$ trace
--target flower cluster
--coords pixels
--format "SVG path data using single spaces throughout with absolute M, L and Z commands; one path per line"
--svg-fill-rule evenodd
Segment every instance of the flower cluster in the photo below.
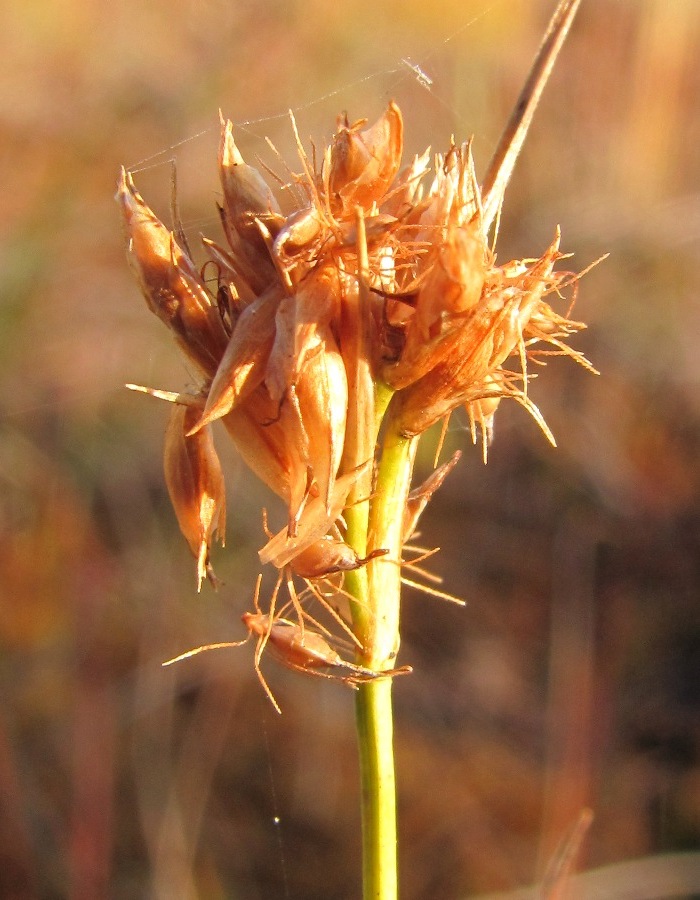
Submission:
M 542 417 L 528 396 L 528 362 L 544 362 L 547 355 L 564 353 L 587 364 L 564 340 L 582 326 L 555 312 L 547 301 L 576 276 L 554 270 L 560 254 L 558 232 L 542 256 L 498 265 L 489 238 L 469 144 L 455 145 L 431 160 L 429 150 L 401 169 L 403 126 L 401 112 L 393 102 L 374 125 L 342 119 L 319 167 L 311 164 L 297 138 L 302 172 L 290 175 L 280 196 L 295 209 L 285 211 L 261 173 L 243 160 L 234 140 L 232 122 L 223 121 L 218 162 L 222 191 L 220 211 L 227 247 L 204 238 L 208 273 L 216 272 L 215 290 L 194 263 L 181 230 L 170 231 L 141 199 L 129 174 L 123 172 L 117 193 L 128 237 L 128 256 L 150 309 L 165 322 L 202 379 L 198 392 L 176 395 L 166 435 L 165 476 L 180 527 L 198 561 L 198 578 L 212 577 L 209 553 L 214 532 L 224 532 L 225 484 L 209 429 L 220 419 L 247 464 L 284 501 L 288 525 L 261 550 L 261 559 L 310 578 L 355 568 L 367 561 L 344 543 L 343 509 L 358 480 L 366 484 L 369 497 L 379 423 L 390 421 L 393 432 L 409 440 L 465 406 L 475 436 L 478 424 L 486 451 L 498 402 L 509 396 L 527 408 L 549 436 Z M 410 536 L 416 517 L 407 506 L 402 541 Z M 431 492 L 416 495 L 425 504 Z M 370 557 L 383 550 L 369 546 Z

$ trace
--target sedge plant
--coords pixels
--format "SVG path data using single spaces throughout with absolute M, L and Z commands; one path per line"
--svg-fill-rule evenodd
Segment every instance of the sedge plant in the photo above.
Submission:
M 299 167 L 285 171 L 280 192 L 240 155 L 231 121 L 222 120 L 218 161 L 225 246 L 204 238 L 205 267 L 197 266 L 180 225 L 166 227 L 140 197 L 130 174 L 123 171 L 117 193 L 127 236 L 129 260 L 150 309 L 168 326 L 200 382 L 189 394 L 142 389 L 171 402 L 164 451 L 165 480 L 179 524 L 196 560 L 198 583 L 216 581 L 210 557 L 214 536 L 223 536 L 226 510 L 224 478 L 211 429 L 219 421 L 250 468 L 282 500 L 287 524 L 260 549 L 260 561 L 278 571 L 276 587 L 264 610 L 256 587 L 255 610 L 242 616 L 247 630 L 256 637 L 255 668 L 276 710 L 280 710 L 260 668 L 266 650 L 293 671 L 341 680 L 356 688 L 356 719 L 361 771 L 365 899 L 391 900 L 397 896 L 395 791 L 392 737 L 392 687 L 395 676 L 410 671 L 399 664 L 402 569 L 418 518 L 457 458 L 441 465 L 423 486 L 411 485 L 418 443 L 427 430 L 463 408 L 486 454 L 497 409 L 504 397 L 518 402 L 554 441 L 527 388 L 532 366 L 562 354 L 591 367 L 566 341 L 583 326 L 560 310 L 561 290 L 579 277 L 562 269 L 559 231 L 537 257 L 497 263 L 494 232 L 506 187 L 539 97 L 578 6 L 578 0 L 561 0 L 512 116 L 483 180 L 477 178 L 469 143 L 454 143 L 431 159 L 429 150 L 402 166 L 403 116 L 393 101 L 374 124 L 340 117 L 335 135 L 318 163 L 309 159 L 297 134 Z M 327 609 L 325 626 L 308 609 L 312 598 Z M 337 635 L 351 642 L 355 656 L 334 649 Z

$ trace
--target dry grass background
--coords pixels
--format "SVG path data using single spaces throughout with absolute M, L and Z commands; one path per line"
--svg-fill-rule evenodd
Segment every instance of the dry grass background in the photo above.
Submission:
M 272 2 L 28 0 L 0 5 L 0 324 L 0 898 L 28 898 L 358 898 L 359 891 L 358 789 L 350 691 L 265 667 L 285 714 L 277 718 L 253 676 L 251 648 L 206 655 L 164 672 L 159 661 L 198 643 L 241 636 L 240 614 L 250 606 L 265 495 L 227 450 L 231 518 L 226 549 L 215 558 L 226 588 L 195 595 L 194 567 L 167 501 L 160 464 L 164 410 L 154 401 L 125 392 L 126 380 L 179 390 L 189 379 L 164 329 L 148 312 L 127 269 L 113 194 L 118 167 L 166 151 L 135 179 L 148 200 L 167 218 L 170 169 L 163 161 L 177 157 L 181 210 L 191 237 L 215 227 L 217 109 L 239 122 L 266 119 L 238 130 L 243 153 L 266 155 L 265 134 L 293 161 L 286 109 L 295 107 L 302 135 L 328 139 L 339 111 L 373 118 L 393 96 L 403 108 L 410 152 L 474 134 L 477 165 L 484 168 L 554 4 L 548 0 Z M 592 325 L 577 342 L 603 373 L 599 379 L 564 361 L 554 361 L 533 391 L 560 444 L 555 452 L 520 409 L 502 409 L 488 467 L 455 426 L 450 442 L 469 451 L 424 520 L 424 540 L 444 548 L 436 563 L 448 589 L 469 600 L 465 611 L 407 592 L 402 659 L 417 671 L 396 685 L 402 888 L 404 900 L 449 900 L 531 884 L 584 805 L 596 813 L 580 862 L 583 867 L 697 848 L 700 832 L 700 388 L 698 377 L 700 217 L 700 7 L 695 0 L 585 0 L 506 198 L 499 257 L 541 254 L 558 223 L 580 269 L 608 250 L 612 256 L 583 280 L 575 314 Z M 409 56 L 434 79 L 429 92 L 400 61 Z

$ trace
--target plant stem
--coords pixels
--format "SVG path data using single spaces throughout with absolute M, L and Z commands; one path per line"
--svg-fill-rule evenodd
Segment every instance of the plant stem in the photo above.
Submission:
M 365 666 L 379 671 L 392 667 L 399 645 L 400 575 L 403 515 L 411 478 L 417 439 L 406 440 L 391 429 L 391 419 L 386 427 L 376 484 L 372 491 L 370 475 L 356 485 L 348 499 L 345 539 L 361 558 L 376 550 L 387 550 L 386 555 L 346 574 L 344 589 L 356 602 L 350 603 L 354 630 L 363 648 L 359 661 Z M 397 900 L 396 800 L 393 749 L 392 678 L 360 684 L 355 705 L 362 792 L 363 877 L 363 900 Z M 391 388 L 371 379 L 369 270 L 363 212 L 357 211 L 358 253 L 358 293 L 348 292 L 343 313 L 345 346 L 354 349 L 348 356 L 356 361 L 348 370 L 349 411 L 343 465 L 347 471 L 373 457 L 385 411 L 390 408 Z
M 393 752 L 392 680 L 388 678 L 364 684 L 359 687 L 356 703 L 356 718 L 362 790 L 363 880 L 363 900 L 397 900 L 397 886 L 396 799 Z
M 403 542 L 403 518 L 412 475 L 418 438 L 404 438 L 393 429 L 390 412 L 370 509 L 367 546 L 368 552 L 383 549 L 387 554 L 376 558 L 368 564 L 369 592 L 369 607 L 363 632 L 358 634 L 364 648 L 363 663 L 372 668 L 383 669 L 392 666 L 399 648 L 399 626 L 401 575 L 400 567 Z
M 371 561 L 367 567 L 367 578 L 363 585 L 367 592 L 364 601 L 353 605 L 356 632 L 363 646 L 362 664 L 380 671 L 392 667 L 399 647 L 400 571 L 403 514 L 411 479 L 417 439 L 405 439 L 392 430 L 390 421 L 385 436 L 374 495 L 371 501 L 366 536 L 366 550 L 386 549 L 388 553 Z M 396 804 L 393 747 L 392 679 L 387 678 L 360 685 L 356 703 L 356 717 L 362 790 L 363 869 L 363 900 L 397 900 Z

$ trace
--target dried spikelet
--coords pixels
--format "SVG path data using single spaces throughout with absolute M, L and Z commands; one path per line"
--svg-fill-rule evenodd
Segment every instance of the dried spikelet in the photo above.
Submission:
M 263 381 L 268 360 L 275 337 L 275 316 L 282 297 L 282 289 L 274 284 L 243 310 L 236 324 L 225 352 L 215 374 L 208 394 L 205 408 L 196 428 L 200 428 L 225 415 L 254 391 Z
M 281 300 L 277 308 L 275 319 L 275 337 L 268 361 L 265 382 L 271 397 L 276 402 L 281 403 L 290 386 L 295 385 L 308 359 L 324 352 L 327 346 L 331 353 L 336 347 L 332 327 L 339 317 L 340 309 L 340 288 L 337 273 L 334 267 L 326 266 L 315 269 L 298 286 L 293 294 Z M 337 402 L 347 402 L 347 398 L 340 395 Z
M 220 175 L 224 196 L 224 209 L 228 220 L 241 237 L 258 244 L 259 232 L 255 224 L 255 219 L 262 219 L 271 231 L 276 223 L 281 223 L 282 217 L 279 205 L 272 191 L 259 171 L 245 162 L 233 139 L 233 126 L 231 121 L 221 118 L 222 131 L 219 152 L 219 163 Z
M 263 224 L 273 237 L 284 222 L 277 200 L 259 171 L 245 162 L 234 141 L 231 122 L 222 118 L 219 154 L 219 171 L 223 193 L 222 220 L 226 234 L 244 276 L 256 293 L 264 290 L 274 278 L 275 272 L 259 223 Z
M 416 303 L 416 313 L 409 325 L 407 340 L 408 345 L 414 332 L 416 342 L 426 342 L 451 329 L 455 319 L 463 318 L 472 311 L 480 299 L 486 273 L 487 255 L 483 234 L 477 220 L 467 225 L 450 228 L 443 244 L 439 247 L 436 261 L 419 292 Z
M 296 457 L 295 469 L 309 475 L 316 483 L 318 491 L 329 505 L 332 486 L 343 454 L 348 398 L 347 378 L 332 328 L 340 308 L 339 283 L 335 269 L 327 267 L 314 271 L 299 287 L 293 295 L 282 299 L 277 308 L 275 319 L 275 336 L 265 375 L 265 384 L 272 401 L 278 405 L 280 418 Z M 301 480 L 292 476 L 292 483 L 298 485 L 290 500 L 290 526 L 293 530 L 309 486 L 300 491 Z
M 415 313 L 408 320 L 406 327 L 406 341 L 398 362 L 385 367 L 384 376 L 388 384 L 397 389 L 403 388 L 416 381 L 438 365 L 460 339 L 466 320 L 476 308 L 480 300 L 486 277 L 486 249 L 478 222 L 468 227 L 450 228 L 445 241 L 438 249 L 435 261 L 420 287 L 416 298 Z
M 325 501 L 327 509 L 330 508 L 332 488 L 338 471 L 343 453 L 347 415 L 348 389 L 345 368 L 334 340 L 329 333 L 322 351 L 309 358 L 298 378 L 296 388 L 300 412 L 309 443 L 309 457 L 312 474 L 320 495 Z
M 373 204 L 381 201 L 399 170 L 403 144 L 403 122 L 399 108 L 392 101 L 383 115 L 369 128 L 360 131 L 363 121 L 350 125 L 346 119 L 340 124 L 331 148 L 328 178 L 329 198 L 334 215 L 338 217 L 354 217 L 354 211 L 357 205 L 368 211 Z
M 280 569 L 287 565 L 298 555 L 329 533 L 333 525 L 340 516 L 351 488 L 371 466 L 371 461 L 367 461 L 364 465 L 339 477 L 334 483 L 329 511 L 322 498 L 313 498 L 307 504 L 300 519 L 297 534 L 291 538 L 286 528 L 275 534 L 259 552 L 259 557 L 262 564 L 272 563 L 276 568 Z
M 180 345 L 190 359 L 209 377 L 215 372 L 226 346 L 228 338 L 217 306 L 204 287 L 192 262 L 176 241 L 174 236 L 159 220 L 137 192 L 130 176 L 123 170 L 118 186 L 117 199 L 121 207 L 128 243 L 127 255 L 149 307 L 174 333 Z
M 424 376 L 397 394 L 394 399 L 394 414 L 399 432 L 405 436 L 412 436 L 421 433 L 446 416 L 457 406 L 480 397 L 482 381 L 489 372 L 489 363 L 493 350 L 493 319 L 484 312 L 472 316 L 468 327 L 456 335 L 450 347 L 450 352 Z
M 530 317 L 537 311 L 540 318 L 544 317 L 546 304 L 542 304 L 542 297 L 564 279 L 565 275 L 553 273 L 554 264 L 560 257 L 558 231 L 554 240 L 541 259 L 512 262 L 501 268 L 493 268 L 488 273 L 480 302 L 449 342 L 448 350 L 430 371 L 395 397 L 395 413 L 400 431 L 407 436 L 420 433 L 451 412 L 458 405 L 494 396 L 494 377 L 501 396 L 513 397 L 530 411 L 549 439 L 554 441 L 539 412 L 526 395 L 527 381 L 526 358 L 532 351 L 524 339 Z M 522 388 L 518 388 L 511 378 L 495 374 L 511 355 L 519 356 L 522 366 Z M 542 328 L 538 339 L 548 341 L 546 328 Z
M 198 585 L 200 589 L 205 576 L 216 583 L 209 559 L 209 552 L 213 537 L 216 532 L 223 543 L 226 510 L 224 478 L 209 429 L 204 429 L 191 436 L 186 436 L 198 416 L 198 409 L 174 403 L 166 431 L 164 454 L 164 468 L 167 487 L 181 530 L 197 560 Z
M 360 558 L 353 548 L 339 538 L 332 535 L 327 534 L 296 555 L 289 563 L 292 572 L 299 577 L 309 580 L 323 578 L 337 573 L 350 571 L 361 567 L 373 558 L 386 554 L 383 550 L 374 551 L 368 557 Z
M 345 660 L 339 654 L 322 634 L 305 626 L 303 621 L 298 624 L 283 618 L 261 613 L 257 607 L 255 613 L 244 613 L 241 619 L 251 634 L 257 635 L 258 639 L 255 654 L 255 670 L 266 693 L 277 712 L 282 712 L 263 675 L 260 666 L 263 651 L 268 648 L 272 656 L 280 663 L 293 671 L 309 675 L 337 680 L 354 687 L 363 683 L 412 672 L 410 665 L 376 671 Z M 216 644 L 190 651 L 186 656 L 211 648 L 225 646 L 236 646 L 239 642 L 225 644 Z M 303 617 L 328 634 L 327 630 L 307 613 Z
M 245 463 L 269 488 L 289 505 L 291 496 L 292 465 L 288 435 L 279 419 L 279 409 L 272 403 L 264 386 L 260 386 L 221 419 Z

